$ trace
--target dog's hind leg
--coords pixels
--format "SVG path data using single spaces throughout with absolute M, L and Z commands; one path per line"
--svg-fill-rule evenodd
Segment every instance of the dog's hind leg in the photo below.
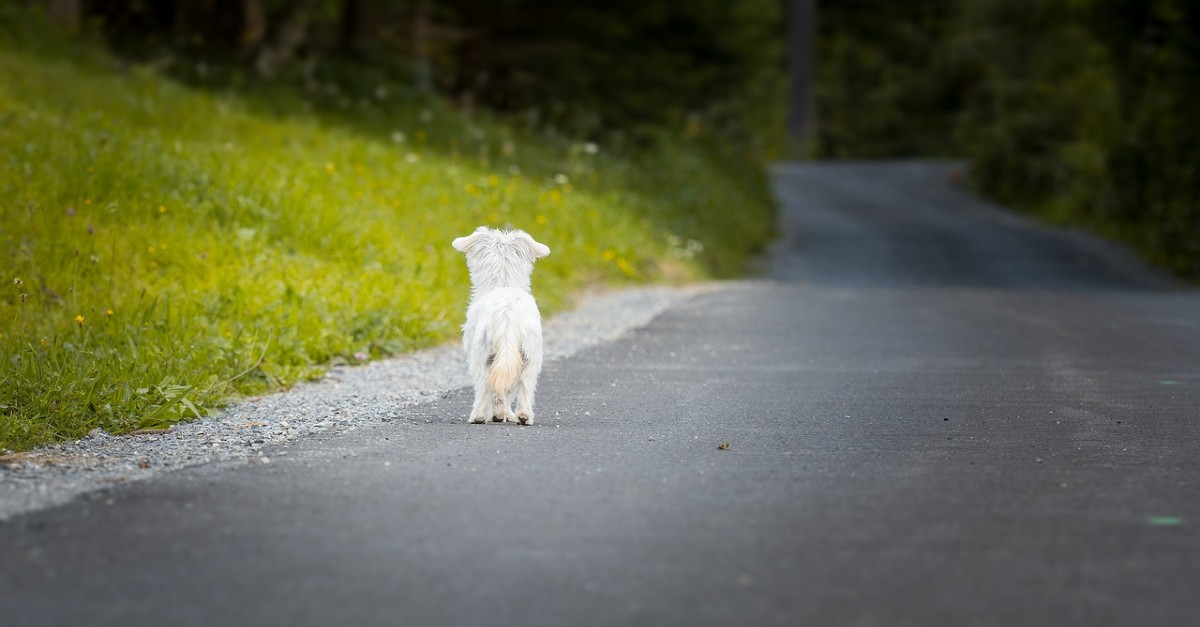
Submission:
M 516 420 L 521 424 L 533 424 L 534 420 L 533 407 L 538 373 L 530 369 L 524 372 L 518 384 L 517 390 L 516 409 Z
M 491 408 L 489 396 L 489 392 L 485 386 L 476 384 L 475 389 L 475 399 L 471 413 L 467 422 L 479 424 L 485 423 L 491 414 Z
M 488 376 L 488 368 L 491 362 L 491 358 L 488 353 L 486 337 L 479 333 L 479 327 L 472 322 L 469 317 L 468 324 L 464 329 L 464 349 L 467 354 L 469 371 L 473 380 L 473 386 L 475 397 L 471 412 L 468 418 L 468 422 L 478 424 L 487 422 L 491 415 L 491 394 Z

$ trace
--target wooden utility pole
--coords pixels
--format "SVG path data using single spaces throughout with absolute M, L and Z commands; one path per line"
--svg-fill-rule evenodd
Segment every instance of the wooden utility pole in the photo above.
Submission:
M 816 137 L 817 115 L 815 92 L 815 82 L 816 64 L 815 60 L 818 10 L 818 0 L 790 0 L 788 26 L 789 99 L 787 120 L 789 139 L 789 151 L 795 156 L 802 156 L 811 150 Z

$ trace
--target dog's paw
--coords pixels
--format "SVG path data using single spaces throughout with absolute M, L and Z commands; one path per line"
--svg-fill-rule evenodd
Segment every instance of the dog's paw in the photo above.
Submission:
M 505 422 L 506 420 L 504 416 L 500 415 L 494 415 L 491 417 L 491 421 L 496 423 Z
M 520 413 L 516 415 L 516 421 L 523 425 L 530 425 L 534 424 L 534 416 L 530 413 Z
M 484 424 L 487 420 L 487 416 L 473 416 L 467 419 L 469 423 L 478 424 Z

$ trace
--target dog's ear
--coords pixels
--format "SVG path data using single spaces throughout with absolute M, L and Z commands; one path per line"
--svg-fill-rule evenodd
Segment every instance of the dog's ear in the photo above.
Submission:
M 534 260 L 542 258 L 550 254 L 550 250 L 547 246 L 536 241 L 527 233 L 521 231 L 518 235 L 519 240 L 525 244 Z
M 457 238 L 452 242 L 452 247 L 460 252 L 467 253 L 479 240 L 489 230 L 484 226 L 480 226 L 470 235 Z

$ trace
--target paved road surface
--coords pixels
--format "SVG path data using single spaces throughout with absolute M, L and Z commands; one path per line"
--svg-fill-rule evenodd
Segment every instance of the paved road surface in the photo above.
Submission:
M 186 471 L 0 525 L 0 623 L 7 625 L 1048 625 L 1195 625 L 1200 611 L 1200 294 L 1166 288 L 1155 276 L 1091 239 L 1040 230 L 969 198 L 947 184 L 948 164 L 897 164 L 781 166 L 775 172 L 786 234 L 772 260 L 774 278 L 695 298 L 614 344 L 553 364 L 544 374 L 538 426 L 464 425 L 470 395 L 465 390 L 379 427 L 278 449 L 271 464 Z

